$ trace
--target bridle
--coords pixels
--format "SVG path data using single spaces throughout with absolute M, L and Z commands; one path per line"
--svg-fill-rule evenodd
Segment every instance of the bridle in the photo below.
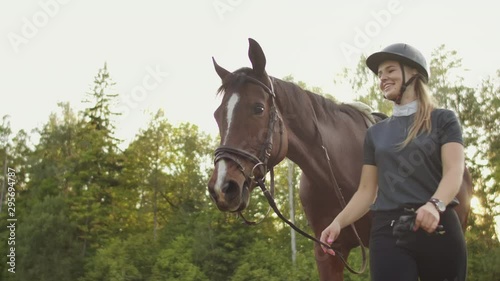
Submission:
M 280 129 L 280 138 L 278 154 L 281 152 L 283 139 L 283 122 L 278 112 L 275 102 L 275 95 L 272 81 L 270 80 L 271 88 L 255 78 L 244 74 L 229 74 L 232 75 L 237 75 L 246 82 L 250 82 L 259 86 L 271 97 L 270 116 L 269 115 L 268 129 L 266 135 L 266 139 L 262 148 L 257 156 L 242 149 L 232 147 L 224 145 L 219 146 L 215 151 L 214 165 L 221 159 L 229 159 L 236 163 L 239 170 L 243 173 L 246 182 L 250 184 L 253 181 L 261 180 L 263 181 L 268 171 L 268 163 L 273 147 L 273 137 L 276 123 L 278 122 Z M 245 171 L 245 168 L 241 162 L 241 158 L 248 160 L 254 165 L 250 172 Z M 261 178 L 257 179 L 255 173 L 256 169 L 260 169 Z
M 279 121 L 280 131 L 280 140 L 278 154 L 281 153 L 283 137 L 283 122 L 279 114 L 275 103 L 276 95 L 274 91 L 273 82 L 269 77 L 270 87 L 253 77 L 243 74 L 235 74 L 233 73 L 229 75 L 237 75 L 246 81 L 260 86 L 264 91 L 270 95 L 271 99 L 270 116 L 268 124 L 267 138 L 258 156 L 241 149 L 223 145 L 219 146 L 215 151 L 214 165 L 221 159 L 229 159 L 236 163 L 239 169 L 243 174 L 245 178 L 245 182 L 249 185 L 254 182 L 260 187 L 266 198 L 270 206 L 278 216 L 281 219 L 296 231 L 305 237 L 335 252 L 335 256 L 340 258 L 346 268 L 351 272 L 355 274 L 360 274 L 364 272 L 366 268 L 366 250 L 353 223 L 351 227 L 355 234 L 362 251 L 362 262 L 361 269 L 358 271 L 352 268 L 347 262 L 341 253 L 333 248 L 332 246 L 322 242 L 299 228 L 281 214 L 274 200 L 274 174 L 273 167 L 268 168 L 268 161 L 271 155 L 273 144 L 274 129 L 277 121 Z M 343 209 L 347 205 L 333 172 L 330 159 L 317 123 L 317 119 L 314 114 L 314 123 L 322 141 L 322 147 L 324 151 L 329 165 L 331 181 L 333 182 L 336 194 Z M 244 158 L 254 164 L 250 174 L 246 172 L 240 158 Z M 265 175 L 270 171 L 271 181 L 271 192 L 265 187 Z M 261 177 L 255 177 L 255 168 L 261 168 Z M 240 212 L 239 214 L 247 224 L 255 224 L 255 222 L 248 221 Z

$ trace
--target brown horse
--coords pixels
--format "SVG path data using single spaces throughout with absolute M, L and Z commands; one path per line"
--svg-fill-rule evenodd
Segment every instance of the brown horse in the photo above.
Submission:
M 261 47 L 256 41 L 250 39 L 249 56 L 253 68 L 242 68 L 234 72 L 229 72 L 213 61 L 216 71 L 223 83 L 219 90 L 223 95 L 221 104 L 214 113 L 219 129 L 221 143 L 215 154 L 215 168 L 207 186 L 211 197 L 221 211 L 240 212 L 248 206 L 250 193 L 256 185 L 256 179 L 262 179 L 271 168 L 287 157 L 297 164 L 302 172 L 300 184 L 300 197 L 302 206 L 315 237 L 319 238 L 321 232 L 342 209 L 332 183 L 331 170 L 344 198 L 348 201 L 357 189 L 359 182 L 363 156 L 363 143 L 366 131 L 370 123 L 370 116 L 352 105 L 336 103 L 317 94 L 304 90 L 292 83 L 268 76 L 265 70 L 266 59 Z M 315 254 L 320 280 L 343 280 L 344 265 L 339 258 L 324 254 L 319 245 L 315 242 Z M 458 199 L 463 203 L 456 208 L 465 230 L 471 192 L 470 174 L 466 171 Z M 360 245 L 351 227 L 342 231 L 335 246 L 344 257 L 348 256 L 351 249 Z M 364 245 L 368 245 L 371 221 L 369 213 L 354 224 Z

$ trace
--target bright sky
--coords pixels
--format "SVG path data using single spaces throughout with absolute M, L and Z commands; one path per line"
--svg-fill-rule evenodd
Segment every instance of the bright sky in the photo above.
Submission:
M 354 67 L 361 54 L 370 54 L 392 43 L 405 42 L 417 47 L 427 56 L 442 43 L 450 50 L 456 50 L 468 72 L 462 74 L 470 86 L 476 86 L 484 78 L 500 69 L 500 38 L 498 34 L 500 5 L 498 1 L 370 0 L 359 1 L 315 0 L 306 1 L 290 0 L 217 0 L 195 1 L 149 0 L 138 1 L 98 0 L 38 0 L 34 1 L 0 1 L 0 8 L 0 116 L 9 115 L 14 132 L 23 129 L 29 131 L 46 123 L 51 112 L 57 111 L 57 102 L 68 102 L 78 111 L 86 106 L 81 103 L 99 69 L 107 62 L 111 76 L 116 83 L 115 90 L 120 94 L 118 108 L 124 114 L 117 124 L 117 136 L 128 143 L 149 120 L 149 113 L 162 107 L 171 123 L 188 122 L 196 124 L 205 132 L 216 135 L 217 127 L 212 115 L 220 100 L 214 95 L 221 82 L 212 67 L 211 56 L 215 57 L 221 66 L 231 70 L 250 65 L 247 54 L 249 36 L 259 42 L 267 56 L 267 70 L 270 75 L 280 78 L 290 74 L 311 86 L 316 86 L 344 101 L 349 101 L 355 96 L 347 90 L 334 87 L 333 78 L 344 67 Z
M 56 103 L 63 101 L 70 102 L 74 109 L 83 109 L 81 101 L 92 84 L 94 77 L 106 61 L 119 95 L 119 108 L 124 115 L 117 125 L 118 138 L 129 140 L 149 121 L 149 113 L 163 107 L 171 123 L 186 122 L 197 124 L 205 132 L 216 134 L 217 127 L 212 114 L 220 100 L 214 96 L 220 81 L 212 67 L 211 56 L 215 57 L 220 65 L 230 70 L 250 65 L 247 54 L 249 36 L 260 43 L 267 57 L 267 70 L 270 75 L 280 78 L 290 74 L 311 86 L 316 86 L 344 101 L 350 100 L 354 95 L 333 85 L 333 78 L 344 67 L 354 66 L 361 54 L 369 54 L 394 42 L 406 42 L 418 48 L 427 56 L 442 43 L 457 52 L 470 72 L 463 74 L 471 85 L 476 85 L 485 77 L 500 69 L 500 40 L 498 36 L 500 4 L 496 1 L 419 1 L 397 0 L 365 1 L 217 0 L 198 1 L 39 0 L 35 1 L 0 1 L 0 90 L 2 101 L 0 116 L 10 115 L 11 125 L 15 132 L 20 129 L 30 130 L 47 122 L 49 114 L 57 110 Z

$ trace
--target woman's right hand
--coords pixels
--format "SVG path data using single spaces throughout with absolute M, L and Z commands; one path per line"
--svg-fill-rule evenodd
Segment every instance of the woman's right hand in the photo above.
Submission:
M 323 230 L 321 234 L 320 241 L 326 244 L 331 245 L 337 238 L 340 233 L 341 229 L 340 224 L 335 220 L 333 220 L 333 221 L 328 227 Z M 327 248 L 323 245 L 321 245 L 322 248 L 324 252 L 333 255 L 335 255 L 335 253 L 332 249 L 328 248 Z

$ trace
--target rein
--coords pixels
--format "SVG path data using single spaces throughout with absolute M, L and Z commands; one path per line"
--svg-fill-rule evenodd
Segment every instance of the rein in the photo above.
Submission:
M 359 241 L 362 248 L 362 265 L 359 271 L 352 268 L 345 259 L 342 254 L 342 253 L 334 249 L 332 246 L 322 242 L 316 238 L 312 236 L 298 227 L 286 218 L 284 216 L 279 210 L 275 202 L 273 197 L 269 191 L 265 186 L 264 182 L 258 179 L 257 184 L 261 189 L 271 207 L 279 218 L 287 224 L 293 229 L 305 237 L 309 239 L 334 251 L 336 257 L 338 257 L 344 265 L 347 270 L 355 274 L 359 274 L 363 273 L 366 269 L 366 255 L 364 246 L 360 239 Z
M 279 116 L 275 104 L 276 95 L 273 88 L 273 83 L 270 79 L 271 88 L 255 78 L 245 75 L 244 78 L 250 82 L 260 86 L 271 96 L 272 102 L 267 138 L 259 157 L 257 157 L 250 153 L 243 150 L 222 145 L 215 150 L 215 158 L 214 163 L 216 163 L 221 159 L 226 158 L 235 162 L 245 177 L 247 185 L 251 181 L 256 182 L 265 196 L 270 206 L 279 218 L 300 234 L 309 239 L 334 251 L 335 255 L 341 260 L 344 265 L 351 273 L 360 274 L 366 270 L 366 249 L 358 233 L 354 224 L 350 225 L 361 248 L 362 254 L 362 262 L 361 269 L 358 271 L 351 267 L 340 252 L 336 250 L 331 246 L 310 235 L 285 218 L 279 210 L 274 199 L 274 171 L 272 167 L 268 169 L 267 165 L 273 146 L 273 135 L 275 123 L 279 120 L 280 130 L 280 144 L 278 154 L 281 150 L 282 142 L 283 122 Z M 334 185 L 334 189 L 342 209 L 344 209 L 346 205 L 341 189 L 334 175 L 330 159 L 322 137 L 321 131 L 319 130 L 317 118 L 313 109 L 314 115 L 314 123 L 322 143 L 321 147 L 324 150 L 326 159 L 328 163 L 330 180 Z M 249 174 L 245 173 L 245 169 L 238 156 L 245 158 L 255 164 Z M 271 180 L 271 192 L 267 189 L 264 182 L 268 170 L 270 172 Z M 261 167 L 261 178 L 256 178 L 253 173 L 257 167 Z M 249 221 L 239 212 L 245 223 L 252 225 L 257 223 Z

